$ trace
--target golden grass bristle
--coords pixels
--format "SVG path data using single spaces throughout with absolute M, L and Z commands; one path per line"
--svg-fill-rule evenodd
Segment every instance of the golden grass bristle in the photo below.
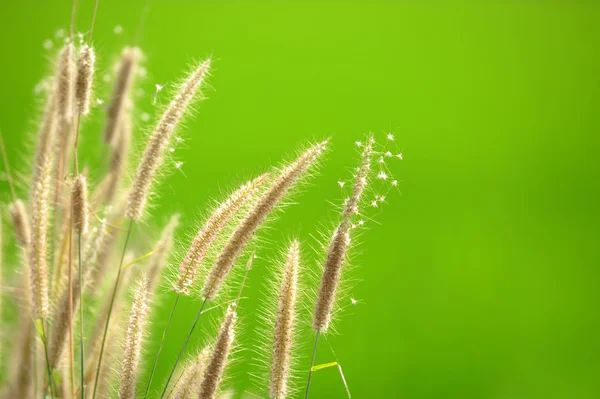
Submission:
M 135 290 L 134 299 L 129 319 L 123 350 L 123 356 L 119 378 L 119 397 L 122 399 L 136 399 L 136 388 L 140 358 L 141 358 L 142 343 L 146 326 L 149 306 L 148 301 L 149 297 L 148 286 L 148 282 L 146 277 L 142 277 Z
M 174 237 L 175 231 L 179 225 L 179 214 L 175 214 L 170 218 L 169 222 L 163 230 L 160 238 L 157 243 L 156 252 L 151 257 L 147 273 L 148 281 L 148 290 L 151 294 L 154 293 L 156 286 L 160 278 L 162 271 L 166 265 L 173 246 Z
M 53 162 L 53 154 L 51 147 L 55 137 L 56 129 L 55 107 L 56 103 L 54 93 L 50 93 L 40 128 L 31 189 L 31 206 L 30 222 L 31 230 L 29 250 L 29 265 L 31 269 L 31 285 L 33 300 L 34 317 L 45 319 L 48 315 L 49 310 L 47 258 L 48 230 L 51 192 L 50 181 Z
M 107 178 L 108 179 L 107 184 L 104 201 L 109 204 L 113 202 L 117 195 L 121 186 L 124 174 L 127 169 L 127 162 L 132 134 L 131 106 L 128 106 L 126 110 L 124 110 L 121 118 L 121 122 L 119 130 L 115 139 L 115 144 L 111 156 Z
M 235 335 L 234 329 L 237 316 L 234 306 L 230 306 L 227 310 L 216 341 L 201 384 L 199 396 L 200 399 L 212 399 L 216 398 L 219 387 L 222 380 Z
M 85 44 L 80 48 L 77 69 L 77 73 L 75 85 L 75 96 L 78 112 L 84 116 L 89 114 L 90 102 L 95 66 L 95 52 L 92 46 Z
M 279 294 L 279 300 L 273 341 L 270 376 L 269 394 L 271 398 L 278 399 L 286 398 L 288 394 L 288 382 L 291 365 L 291 354 L 294 336 L 295 311 L 300 257 L 300 245 L 298 240 L 293 240 L 289 248 L 283 272 Z
M 316 331 L 326 332 L 331 320 L 331 314 L 333 307 L 342 270 L 350 242 L 350 237 L 351 219 L 353 215 L 358 214 L 358 207 L 361 196 L 367 184 L 367 179 L 369 172 L 374 141 L 372 137 L 368 139 L 362 154 L 361 164 L 355 176 L 352 194 L 349 199 L 345 202 L 342 214 L 342 219 L 334 233 L 327 254 L 319 291 L 315 308 L 313 323 L 313 329 Z
M 311 147 L 292 163 L 282 170 L 278 178 L 274 180 L 236 229 L 225 245 L 205 282 L 202 292 L 203 297 L 210 300 L 214 299 L 227 275 L 231 270 L 235 262 L 262 223 L 289 191 L 324 151 L 327 141 L 324 141 Z
M 126 217 L 134 221 L 138 220 L 142 217 L 152 183 L 158 168 L 162 162 L 165 149 L 175 129 L 185 114 L 190 104 L 207 75 L 210 64 L 210 59 L 203 62 L 191 73 L 167 108 L 151 136 L 148 142 L 135 176 L 128 198 L 126 210 Z
M 249 200 L 253 198 L 256 192 L 268 178 L 269 174 L 265 173 L 252 181 L 244 184 L 222 203 L 218 207 L 212 214 L 204 224 L 194 239 L 179 268 L 178 278 L 173 285 L 174 290 L 178 293 L 189 294 L 189 288 L 193 283 L 197 272 L 200 265 L 217 236 L 231 219 Z
M 29 222 L 29 218 L 24 202 L 18 199 L 9 205 L 9 211 L 13 227 L 14 232 L 17 242 L 21 247 L 26 248 L 28 247 L 31 233 L 30 228 Z
M 86 234 L 88 229 L 89 219 L 88 212 L 88 196 L 87 181 L 84 175 L 80 174 L 74 179 L 72 191 L 71 204 L 73 211 L 73 228 L 81 234 Z
M 136 75 L 137 67 L 142 52 L 137 48 L 126 47 L 122 52 L 120 61 L 117 68 L 116 79 L 107 112 L 106 123 L 103 134 L 105 143 L 115 147 L 118 130 L 121 128 L 123 115 L 126 111 L 127 104 L 130 100 L 131 94 L 131 90 Z
M 75 76 L 74 53 L 74 44 L 69 40 L 59 52 L 58 67 L 57 92 L 57 110 L 59 120 L 71 122 L 74 102 Z
M 177 390 L 172 399 L 197 399 L 200 391 L 200 386 L 205 373 L 208 361 L 210 357 L 210 347 L 205 347 L 196 357 L 192 363 L 185 368 L 176 388 Z

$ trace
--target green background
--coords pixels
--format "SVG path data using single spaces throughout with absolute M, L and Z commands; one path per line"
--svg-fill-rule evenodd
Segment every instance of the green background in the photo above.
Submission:
M 139 42 L 147 57 L 148 77 L 141 84 L 147 94 L 139 99 L 139 107 L 151 113 L 153 84 L 177 81 L 191 62 L 212 55 L 215 63 L 207 97 L 184 130 L 185 146 L 176 151 L 186 176 L 176 171 L 163 184 L 153 215 L 161 222 L 173 211 L 181 212 L 186 225 L 225 188 L 284 159 L 306 140 L 332 137 L 332 149 L 320 173 L 266 233 L 263 254 L 250 278 L 240 338 L 241 348 L 230 383 L 240 392 L 251 387 L 248 374 L 256 320 L 254 311 L 263 296 L 261 280 L 269 268 L 271 258 L 294 233 L 310 246 L 318 224 L 330 224 L 341 195 L 336 180 L 345 179 L 357 159 L 353 143 L 368 132 L 394 132 L 405 159 L 394 167 L 403 195 L 390 195 L 390 203 L 362 239 L 357 274 L 361 281 L 350 293 L 361 301 L 341 318 L 338 335 L 329 337 L 355 398 L 595 398 L 600 396 L 599 228 L 600 36 L 600 6 L 589 1 L 497 1 L 490 4 L 374 1 L 323 2 L 153 1 Z M 17 166 L 31 157 L 23 143 L 27 132 L 35 130 L 36 102 L 33 89 L 48 69 L 44 41 L 69 24 L 71 1 L 5 1 L 0 2 L 0 124 L 12 163 Z M 108 72 L 119 51 L 132 39 L 145 1 L 100 0 L 94 38 L 99 60 L 99 77 Z M 311 398 L 344 398 L 346 393 L 334 368 L 315 373 Z M 173 359 L 198 306 L 190 300 L 179 311 L 164 359 Z M 100 144 L 102 111 L 98 108 L 84 131 L 83 146 L 89 152 Z M 158 340 L 171 300 L 158 302 L 163 314 L 153 318 L 152 343 Z M 82 1 L 76 29 L 88 30 L 93 1 Z M 325 343 L 319 347 L 318 363 L 334 360 Z M 169 366 L 161 363 L 156 380 L 163 381 Z M 2 181 L 2 201 L 9 201 L 8 186 Z M 116 24 L 124 27 L 121 36 L 112 33 Z M 106 98 L 107 88 L 99 88 L 98 96 Z

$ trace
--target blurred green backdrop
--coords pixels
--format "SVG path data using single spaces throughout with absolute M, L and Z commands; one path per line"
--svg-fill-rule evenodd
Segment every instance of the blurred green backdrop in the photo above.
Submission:
M 282 159 L 305 140 L 331 136 L 334 146 L 320 174 L 263 236 L 268 239 L 248 289 L 240 358 L 250 357 L 256 319 L 251 314 L 261 299 L 261 279 L 282 242 L 295 233 L 309 244 L 318 224 L 332 221 L 333 208 L 327 201 L 339 202 L 341 195 L 336 183 L 356 161 L 353 143 L 367 132 L 394 132 L 405 159 L 396 170 L 402 193 L 395 197 L 364 238 L 358 263 L 360 281 L 351 294 L 362 302 L 342 317 L 339 335 L 330 337 L 354 398 L 600 398 L 599 230 L 600 34 L 600 7 L 596 2 L 561 1 L 499 1 L 491 3 L 362 1 L 268 1 L 153 1 L 139 43 L 147 57 L 147 76 L 139 106 L 151 113 L 154 83 L 174 82 L 191 61 L 212 55 L 215 60 L 209 95 L 185 130 L 186 144 L 176 155 L 185 165 L 164 183 L 154 214 L 159 221 L 178 210 L 188 223 L 223 188 Z M 35 127 L 34 87 L 47 70 L 48 51 L 42 45 L 61 28 L 68 28 L 71 1 L 1 1 L 0 124 L 13 164 L 24 162 L 23 136 Z M 120 49 L 132 40 L 145 0 L 100 0 L 94 40 L 99 51 L 100 77 L 107 73 Z M 345 398 L 345 391 L 334 368 L 315 374 L 311 398 Z M 174 359 L 198 304 L 189 300 L 179 311 L 164 359 Z M 239 360 L 233 369 L 232 384 L 239 393 L 251 387 L 248 364 Z M 83 145 L 89 150 L 100 143 L 100 109 L 84 132 Z M 76 29 L 89 30 L 93 0 L 81 0 Z M 164 324 L 154 316 L 151 342 L 157 342 Z M 317 362 L 333 360 L 325 344 L 320 347 Z M 169 368 L 161 364 L 156 380 L 163 381 Z M 9 201 L 8 185 L 2 181 L 2 201 Z M 170 300 L 159 304 L 166 319 Z M 120 36 L 113 32 L 117 24 L 124 29 Z

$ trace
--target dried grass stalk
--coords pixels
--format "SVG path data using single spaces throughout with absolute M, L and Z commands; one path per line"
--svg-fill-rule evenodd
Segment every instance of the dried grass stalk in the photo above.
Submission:
M 130 93 L 136 73 L 138 61 L 141 56 L 141 51 L 137 48 L 131 48 L 127 47 L 122 52 L 121 59 L 117 68 L 116 79 L 107 113 L 106 124 L 104 130 L 104 139 L 105 143 L 109 144 L 116 148 L 116 143 L 115 139 L 122 124 L 122 119 L 126 111 L 127 104 L 130 98 Z
M 219 387 L 222 380 L 235 335 L 234 330 L 235 322 L 237 317 L 236 312 L 234 307 L 230 306 L 227 311 L 216 341 L 200 387 L 199 399 L 212 399 L 216 398 Z
M 210 300 L 214 299 L 227 275 L 231 270 L 235 262 L 257 230 L 271 212 L 323 152 L 328 142 L 324 141 L 311 147 L 291 164 L 284 168 L 279 176 L 269 187 L 239 225 L 225 245 L 209 275 L 205 282 L 202 292 L 203 297 Z
M 173 285 L 174 290 L 178 293 L 189 294 L 189 288 L 193 283 L 197 272 L 200 265 L 217 236 L 231 219 L 254 195 L 268 177 L 268 173 L 260 176 L 254 180 L 243 185 L 218 207 L 208 219 L 199 231 L 193 241 L 180 266 L 178 278 Z
M 210 59 L 199 65 L 186 80 L 175 97 L 170 103 L 159 122 L 149 140 L 136 173 L 128 199 L 126 210 L 126 217 L 134 221 L 138 220 L 142 217 L 152 183 L 155 179 L 155 175 L 162 162 L 165 149 L 171 138 L 173 132 L 187 111 L 190 104 L 207 75 L 210 64 Z
M 294 336 L 295 310 L 297 293 L 297 289 L 300 255 L 299 241 L 293 240 L 288 251 L 280 288 L 278 309 L 275 327 L 273 343 L 271 364 L 269 394 L 271 398 L 280 399 L 286 398 L 288 394 L 288 382 L 291 365 L 291 353 Z
M 22 248 L 28 248 L 31 233 L 30 228 L 29 222 L 29 218 L 24 202 L 18 199 L 14 202 L 9 205 L 9 211 L 13 227 L 17 242 Z
M 172 399 L 197 399 L 200 391 L 200 386 L 205 374 L 207 364 L 210 357 L 210 347 L 205 347 L 196 358 L 195 361 L 185 368 L 178 384 L 176 392 Z
M 88 115 L 95 66 L 95 53 L 94 48 L 84 44 L 79 51 L 79 56 L 76 81 L 75 84 L 75 96 L 77 107 L 81 115 Z
M 53 159 L 51 147 L 55 137 L 56 129 L 55 107 L 56 105 L 54 93 L 51 93 L 48 99 L 40 130 L 32 180 L 31 195 L 31 212 L 30 216 L 31 236 L 29 248 L 29 263 L 31 270 L 31 285 L 33 300 L 34 318 L 44 318 L 48 316 L 49 309 L 47 257 L 48 225 L 51 191 L 50 182 Z
M 75 230 L 81 234 L 86 234 L 88 229 L 89 220 L 88 211 L 88 197 L 87 182 L 84 175 L 80 174 L 75 180 L 73 184 L 71 202 L 73 213 L 73 226 Z
M 336 230 L 330 243 L 326 259 L 315 309 L 313 324 L 314 331 L 327 331 L 331 319 L 331 315 L 343 266 L 350 242 L 350 237 L 349 233 L 351 225 L 351 217 L 358 213 L 358 207 L 361 196 L 367 184 L 367 179 L 370 167 L 372 152 L 373 140 L 371 137 L 367 142 L 363 151 L 361 164 L 356 173 L 352 196 L 345 202 L 342 214 L 342 220 Z

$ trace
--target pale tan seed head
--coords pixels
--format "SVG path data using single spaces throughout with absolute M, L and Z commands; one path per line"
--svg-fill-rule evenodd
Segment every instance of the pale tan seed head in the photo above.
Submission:
M 116 143 L 115 139 L 122 123 L 122 119 L 126 111 L 127 104 L 130 100 L 131 94 L 131 88 L 135 79 L 138 63 L 141 56 L 141 51 L 137 48 L 131 48 L 127 47 L 122 52 L 120 60 L 117 69 L 115 84 L 113 90 L 107 112 L 106 123 L 104 130 L 104 142 L 115 147 Z
M 234 331 L 235 323 L 237 317 L 235 307 L 230 306 L 227 311 L 216 341 L 201 384 L 199 398 L 202 399 L 212 399 L 216 398 L 219 387 L 222 380 L 235 335 Z
M 200 386 L 204 376 L 209 359 L 210 359 L 211 351 L 209 347 L 205 347 L 196 357 L 192 363 L 185 368 L 178 384 L 177 383 L 176 392 L 173 399 L 197 399 L 200 391 Z
M 31 232 L 30 231 L 29 218 L 24 202 L 18 199 L 16 201 L 10 204 L 9 209 L 10 214 L 14 232 L 18 243 L 21 247 L 25 248 L 28 246 Z
M 369 173 L 371 158 L 373 150 L 373 139 L 369 138 L 362 154 L 361 164 L 355 176 L 355 180 L 351 197 L 345 202 L 342 214 L 342 220 L 334 233 L 330 243 L 326 259 L 315 309 L 313 324 L 313 330 L 324 332 L 328 329 L 340 279 L 343 265 L 344 265 L 350 242 L 350 237 L 351 217 L 358 213 L 358 205 L 363 192 L 367 184 L 367 178 Z
M 126 210 L 126 217 L 135 221 L 139 220 L 143 214 L 151 186 L 159 167 L 162 163 L 165 149 L 175 129 L 187 111 L 190 104 L 202 84 L 210 66 L 210 59 L 200 64 L 189 76 L 167 108 L 149 140 L 136 173 L 128 198 Z
M 31 288 L 33 308 L 33 318 L 47 318 L 49 310 L 47 254 L 49 216 L 51 192 L 51 175 L 54 153 L 51 149 L 56 135 L 56 106 L 55 95 L 53 91 L 49 96 L 42 121 L 39 134 L 30 195 L 31 208 L 30 221 L 31 232 L 28 258 L 31 271 Z
M 82 234 L 86 234 L 88 229 L 89 220 L 88 211 L 88 196 L 87 181 L 84 175 L 80 174 L 73 182 L 71 202 L 73 213 L 73 226 L 76 231 Z
M 67 121 L 70 123 L 73 115 L 75 76 L 74 53 L 74 44 L 69 40 L 60 51 L 59 55 L 58 64 L 57 91 L 57 107 L 58 117 L 61 122 Z
M 294 337 L 295 310 L 297 295 L 297 290 L 300 255 L 300 245 L 298 241 L 294 240 L 289 247 L 283 272 L 279 294 L 279 300 L 273 342 L 270 375 L 269 396 L 274 399 L 285 399 L 288 395 L 288 382 L 291 365 L 292 349 Z
M 210 300 L 214 299 L 237 259 L 251 239 L 256 231 L 289 191 L 316 161 L 324 151 L 327 141 L 324 141 L 311 147 L 292 163 L 282 170 L 277 179 L 273 181 L 247 215 L 241 222 L 225 245 L 205 282 L 202 292 L 203 297 Z
M 95 65 L 95 53 L 94 49 L 86 44 L 82 46 L 79 52 L 79 57 L 77 69 L 77 73 L 75 87 L 75 97 L 78 110 L 82 115 L 88 115 L 90 102 Z
M 193 241 L 180 266 L 178 278 L 173 285 L 174 290 L 179 293 L 189 294 L 189 288 L 193 283 L 199 267 L 217 236 L 237 212 L 250 200 L 254 197 L 257 191 L 267 179 L 269 174 L 265 173 L 254 180 L 243 185 L 216 209 L 204 224 Z
M 147 278 L 143 277 L 138 283 L 135 291 L 133 303 L 126 332 L 125 343 L 123 349 L 123 357 L 119 381 L 120 385 L 119 392 L 120 399 L 136 399 L 136 387 L 142 347 L 142 342 L 147 321 L 148 311 L 148 303 L 149 295 Z
M 149 292 L 153 293 L 160 278 L 162 270 L 165 268 L 169 256 L 173 247 L 173 243 L 175 231 L 179 225 L 179 215 L 177 213 L 171 217 L 169 222 L 163 230 L 160 238 L 156 245 L 155 253 L 151 257 L 147 273 L 148 277 Z

